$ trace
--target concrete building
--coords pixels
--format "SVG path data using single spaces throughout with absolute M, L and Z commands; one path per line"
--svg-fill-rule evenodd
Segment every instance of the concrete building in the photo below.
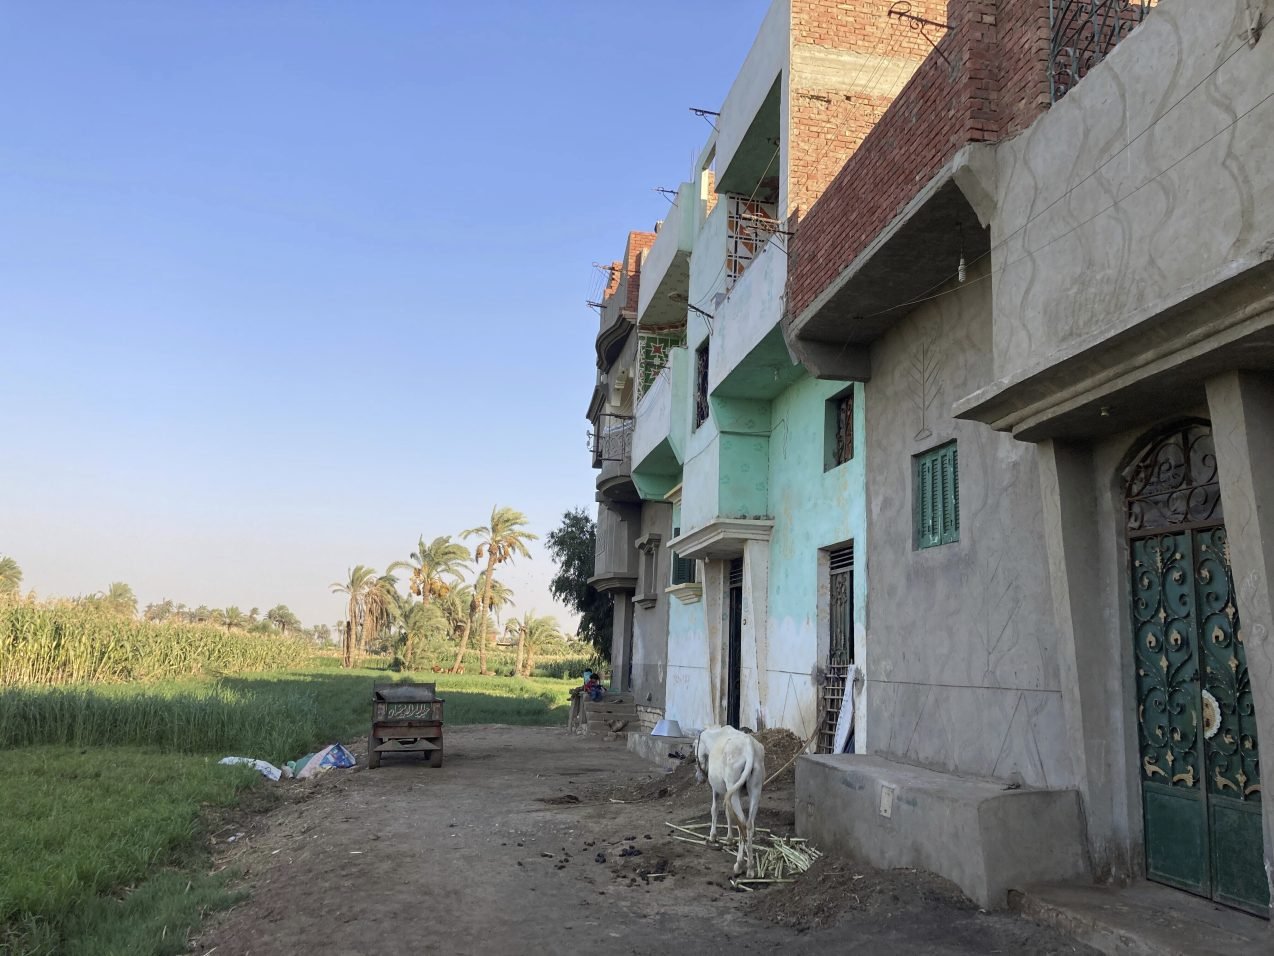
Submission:
M 638 388 L 631 474 L 644 501 L 670 503 L 672 536 L 656 542 L 668 553 L 667 568 L 650 558 L 651 585 L 639 574 L 639 591 L 676 597 L 668 609 L 666 713 L 688 728 L 716 724 L 788 727 L 806 739 L 820 729 L 820 714 L 836 715 L 863 621 L 864 578 L 854 571 L 854 552 L 866 525 L 861 448 L 863 420 L 858 385 L 818 381 L 791 358 L 780 329 L 788 271 L 787 228 L 817 197 L 930 49 L 925 39 L 879 16 L 874 1 L 779 0 L 772 5 L 716 119 L 716 127 L 649 251 L 638 306 Z M 658 553 L 647 536 L 645 555 Z
M 1044 879 L 1153 880 L 1268 917 L 1274 858 L 1274 802 L 1264 800 L 1258 750 L 1274 733 L 1274 172 L 1274 40 L 1260 35 L 1274 12 L 1268 0 L 1139 3 L 952 0 L 934 50 L 816 203 L 800 219 L 788 244 L 785 343 L 822 388 L 857 382 L 864 411 L 866 522 L 855 560 L 868 566 L 859 638 L 866 677 L 860 754 L 803 758 L 798 769 L 798 826 L 880 864 L 921 866 L 949 877 L 985 905 L 1004 906 L 1007 892 Z
M 598 590 L 611 595 L 613 602 L 612 691 L 633 693 L 644 728 L 648 731 L 663 710 L 667 637 L 667 597 L 660 592 L 647 593 L 649 573 L 643 578 L 641 546 L 671 538 L 671 506 L 662 501 L 643 502 L 633 481 L 632 466 L 638 339 L 636 323 L 643 264 L 656 237 L 652 232 L 630 232 L 622 259 L 612 263 L 600 308 L 600 321 L 596 344 L 598 377 L 586 416 L 591 424 L 592 463 L 597 470 L 597 532 L 594 577 L 589 582 Z

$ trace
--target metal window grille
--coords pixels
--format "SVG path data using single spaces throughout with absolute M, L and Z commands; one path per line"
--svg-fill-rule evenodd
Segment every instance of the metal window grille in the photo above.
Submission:
M 726 289 L 730 290 L 760 251 L 778 229 L 776 204 L 730 195 L 727 210 L 727 234 Z
M 853 662 L 853 597 L 852 590 L 854 557 L 852 545 L 831 553 L 829 562 L 830 580 L 830 621 L 829 664 L 842 665 Z
M 1051 36 L 1049 68 L 1052 101 L 1057 102 L 1147 16 L 1158 0 L 1050 0 L 1050 16 Z
M 695 396 L 694 413 L 694 425 L 697 429 L 709 416 L 708 388 L 709 366 L 709 349 L 706 342 L 697 349 L 696 354 Z
M 728 586 L 732 587 L 741 587 L 743 583 L 743 561 L 740 557 L 736 559 L 732 559 L 729 568 Z
M 836 424 L 834 454 L 834 461 L 835 465 L 843 464 L 852 459 L 854 454 L 853 434 L 854 399 L 852 393 L 835 400 L 835 420 Z
M 823 714 L 818 743 L 818 752 L 832 753 L 835 745 L 835 730 L 847 688 L 849 665 L 854 661 L 853 634 L 853 579 L 854 551 L 852 544 L 829 553 L 829 581 L 830 587 L 828 668 L 822 691 Z
M 602 414 L 598 419 L 590 436 L 592 450 L 595 464 L 607 461 L 622 461 L 631 457 L 632 439 L 635 423 L 633 416 Z
M 959 540 L 959 496 L 958 455 L 955 442 L 950 443 L 913 458 L 913 484 L 915 496 L 915 546 L 920 549 L 951 543 Z

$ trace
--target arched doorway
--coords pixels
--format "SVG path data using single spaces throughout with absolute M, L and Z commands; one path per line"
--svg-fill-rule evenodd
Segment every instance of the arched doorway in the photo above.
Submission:
M 1131 569 L 1131 619 L 1134 639 L 1140 770 L 1147 872 L 1149 878 L 1264 915 L 1268 914 L 1268 889 L 1264 868 L 1259 761 L 1252 695 L 1232 576 L 1211 428 L 1207 423 L 1192 421 L 1173 427 L 1146 443 L 1124 473 L 1125 510 Z

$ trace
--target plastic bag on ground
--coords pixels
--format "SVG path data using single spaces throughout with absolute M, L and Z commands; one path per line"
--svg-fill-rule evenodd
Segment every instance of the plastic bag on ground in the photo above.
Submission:
M 252 758 L 243 757 L 227 756 L 218 761 L 222 765 L 230 765 L 241 764 L 251 766 L 271 781 L 278 781 L 282 775 L 282 770 L 265 761 Z
M 297 779 L 306 779 L 331 768 L 348 768 L 356 765 L 356 757 L 342 745 L 338 743 L 329 746 L 313 754 L 309 754 L 294 761 L 289 761 L 288 765 Z

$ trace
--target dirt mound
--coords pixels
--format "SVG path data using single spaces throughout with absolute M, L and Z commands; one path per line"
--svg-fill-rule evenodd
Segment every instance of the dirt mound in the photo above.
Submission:
M 771 922 L 802 930 L 815 929 L 834 924 L 849 913 L 888 914 L 919 906 L 940 906 L 955 910 L 977 909 L 953 884 L 929 873 L 908 869 L 881 870 L 843 858 L 824 857 L 813 864 L 796 882 L 770 891 L 757 901 L 756 915 Z
M 773 775 L 782 768 L 782 772 L 768 786 L 780 789 L 793 787 L 795 775 L 795 756 L 804 751 L 805 743 L 790 730 L 783 728 L 775 728 L 761 731 L 753 736 L 765 747 L 766 757 L 765 763 L 767 775 Z
M 637 783 L 606 790 L 598 795 L 603 800 L 607 799 L 627 803 L 639 803 L 683 796 L 699 786 L 696 782 L 693 760 L 689 760 L 669 773 L 659 773 L 647 780 Z

